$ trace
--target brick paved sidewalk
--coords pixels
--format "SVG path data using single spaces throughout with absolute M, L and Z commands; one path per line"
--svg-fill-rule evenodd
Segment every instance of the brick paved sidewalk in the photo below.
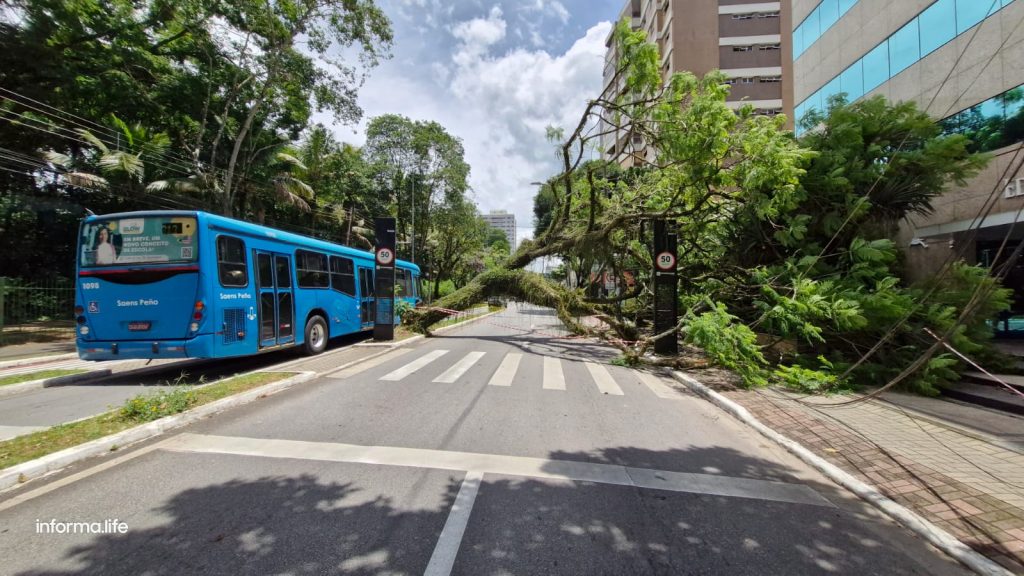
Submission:
M 934 418 L 924 418 L 887 403 L 873 400 L 842 407 L 826 407 L 821 404 L 842 402 L 857 396 L 803 398 L 807 405 L 793 400 L 802 397 L 777 390 L 750 391 L 736 388 L 705 372 L 692 374 L 707 385 L 743 406 L 763 423 L 875 487 L 891 499 L 911 509 L 952 534 L 971 547 L 1015 572 L 1024 574 L 1024 453 L 934 423 Z

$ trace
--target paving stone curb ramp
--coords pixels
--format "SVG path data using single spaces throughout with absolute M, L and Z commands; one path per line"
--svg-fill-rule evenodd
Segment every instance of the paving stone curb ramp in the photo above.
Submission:
M 309 381 L 317 377 L 317 373 L 303 370 L 294 376 L 215 401 L 186 411 L 176 415 L 166 417 L 33 460 L 0 471 L 0 491 L 9 488 L 91 457 L 109 453 L 113 447 L 121 448 L 159 435 L 165 432 L 194 422 L 222 411 L 251 402 L 261 397 L 279 392 L 298 384 Z
M 868 502 L 896 521 L 977 573 L 986 576 L 1013 576 L 1012 572 L 972 549 L 948 533 L 912 511 L 881 494 L 878 490 L 823 459 L 806 448 L 763 424 L 744 407 L 720 394 L 685 373 L 673 371 L 673 376 L 695 393 L 701 396 L 781 446 L 834 481 Z
M 112 375 L 112 370 L 108 369 L 94 370 L 82 373 L 56 377 L 33 380 L 15 384 L 0 386 L 0 397 L 8 396 L 20 393 L 29 390 L 68 385 L 85 381 L 107 377 Z

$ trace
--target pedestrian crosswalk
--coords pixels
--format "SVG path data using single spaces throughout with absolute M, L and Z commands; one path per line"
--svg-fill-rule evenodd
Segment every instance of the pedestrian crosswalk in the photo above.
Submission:
M 362 363 L 351 366 L 331 375 L 336 378 L 348 378 L 379 367 L 384 374 L 371 377 L 383 382 L 428 382 L 432 384 L 486 383 L 488 387 L 505 388 L 537 386 L 536 377 L 540 372 L 539 388 L 545 391 L 564 392 L 581 388 L 594 390 L 601 395 L 624 396 L 641 388 L 661 399 L 683 399 L 687 394 L 669 384 L 660 376 L 644 371 L 610 367 L 594 361 L 576 361 L 550 356 L 517 352 L 472 351 L 457 353 L 444 349 L 417 351 L 405 348 L 396 350 Z

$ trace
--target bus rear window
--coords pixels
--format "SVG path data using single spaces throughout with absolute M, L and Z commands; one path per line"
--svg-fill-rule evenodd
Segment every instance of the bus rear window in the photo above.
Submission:
M 191 263 L 197 260 L 196 242 L 197 222 L 196 217 L 182 216 L 149 216 L 107 220 L 93 220 L 84 224 L 79 242 L 79 257 L 81 267 L 90 267 L 132 264 Z

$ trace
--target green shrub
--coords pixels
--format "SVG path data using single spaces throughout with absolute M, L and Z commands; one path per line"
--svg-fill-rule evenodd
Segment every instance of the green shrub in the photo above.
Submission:
M 188 386 L 178 386 L 168 390 L 162 390 L 154 394 L 141 394 L 126 400 L 119 412 L 122 419 L 137 422 L 148 422 L 161 417 L 179 413 L 185 411 L 196 403 L 195 392 Z

